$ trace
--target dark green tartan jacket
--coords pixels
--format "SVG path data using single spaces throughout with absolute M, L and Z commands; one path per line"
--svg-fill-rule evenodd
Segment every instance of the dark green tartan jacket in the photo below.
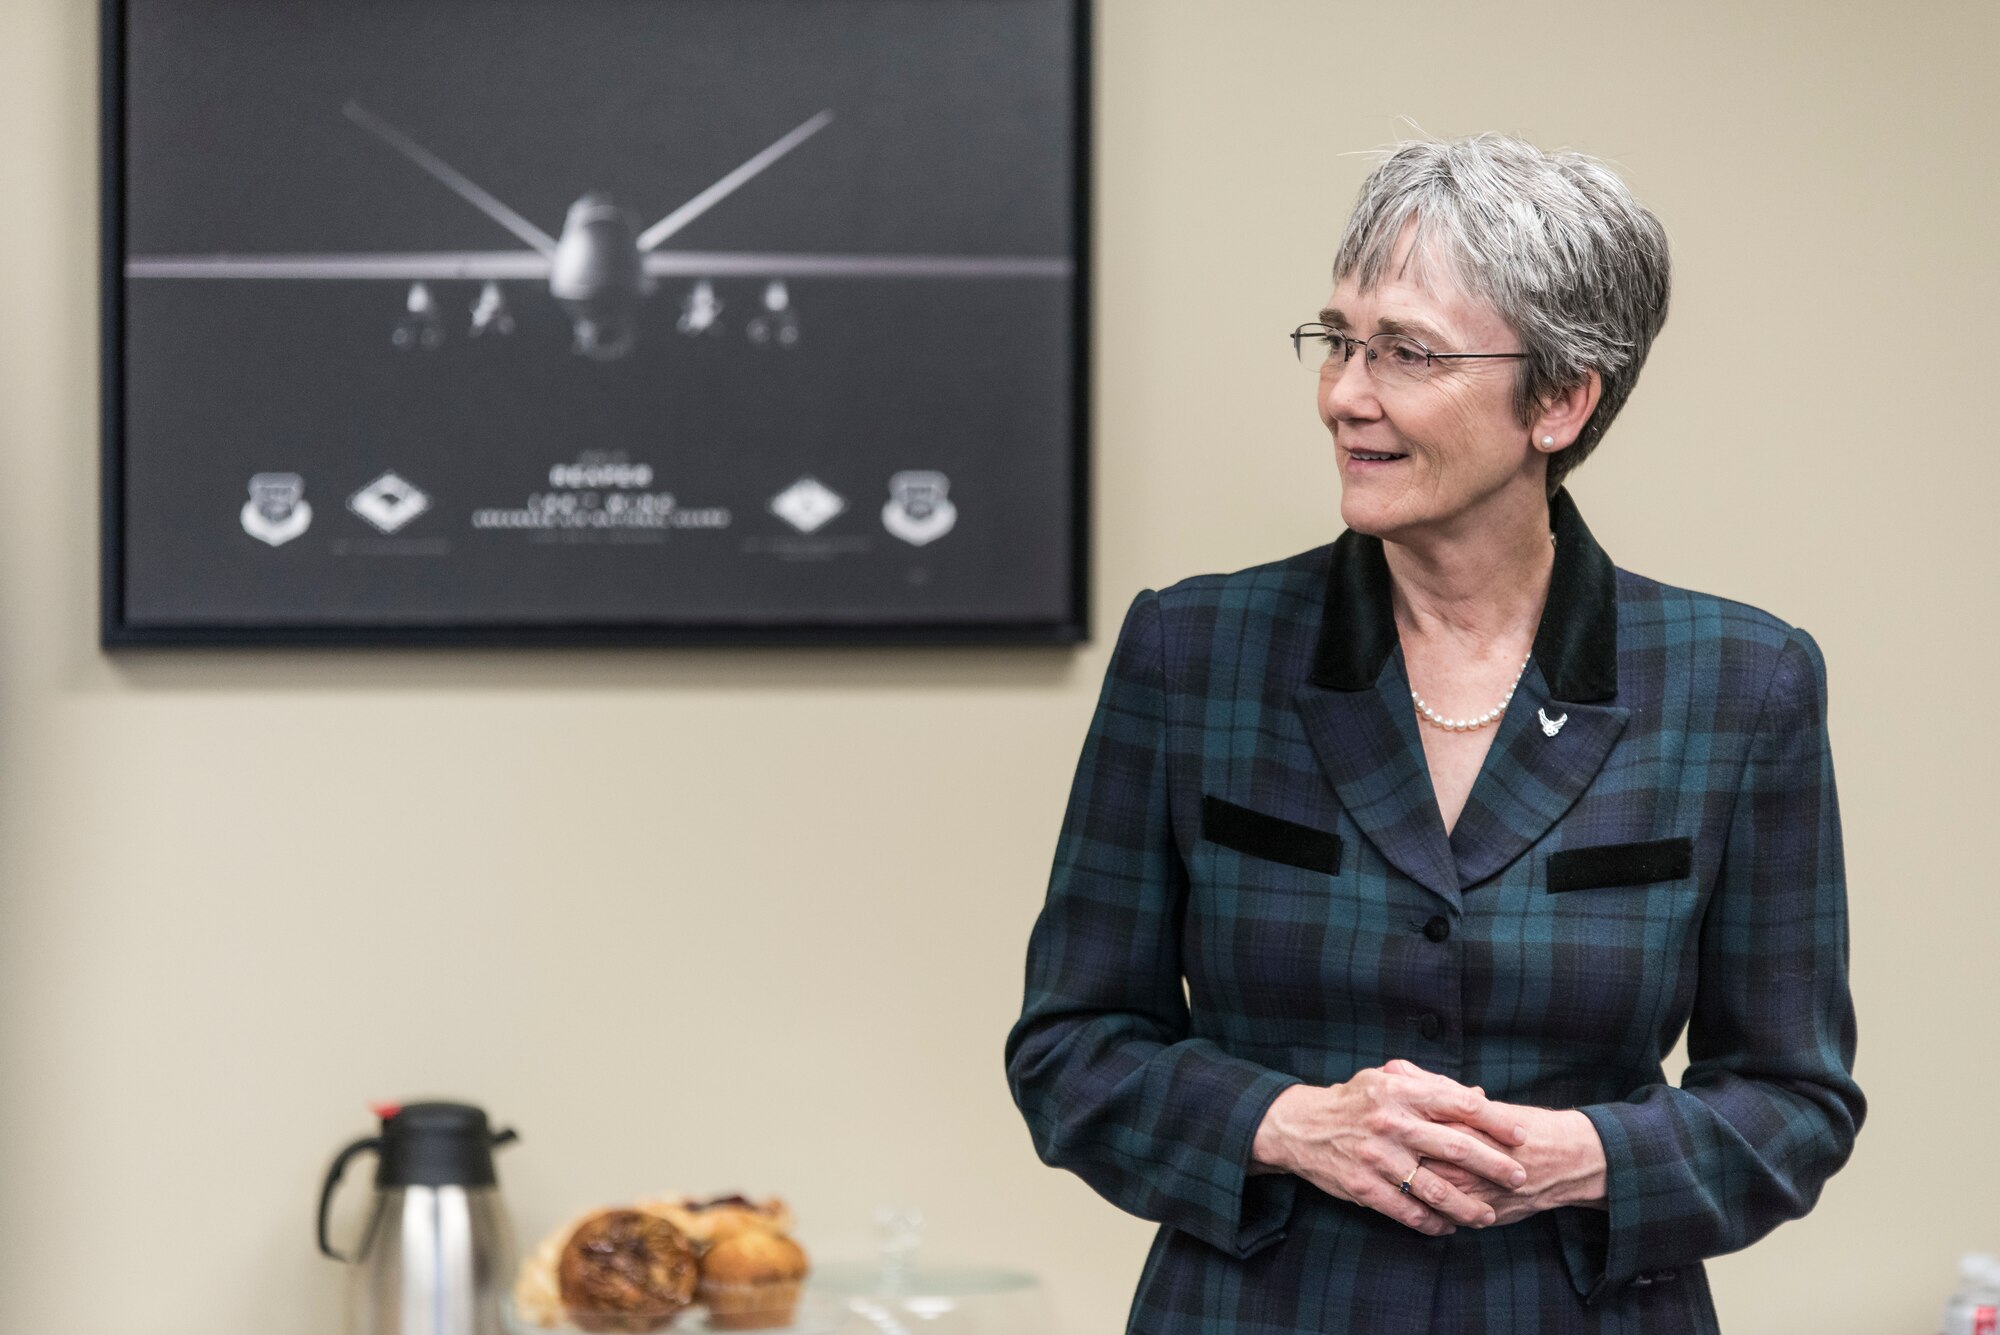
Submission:
M 1044 1161 L 1073 1171 L 1118 1207 L 1162 1225 L 1137 1286 L 1130 1332 L 1306 1333 L 1713 1332 L 1717 1323 L 1701 1259 L 1741 1248 L 1807 1210 L 1850 1153 L 1866 1107 L 1856 1082 L 1841 835 L 1827 734 L 1824 659 L 1811 635 L 1753 607 L 1618 571 L 1558 489 L 1553 580 L 1530 660 L 1456 826 L 1447 835 L 1432 791 L 1397 640 L 1381 540 L 1353 532 L 1299 557 L 1139 594 L 1125 618 L 1069 796 L 1046 901 L 1028 946 L 1025 1005 L 1005 1044 L 1009 1084 Z M 1293 1083 L 1331 1084 L 1397 1056 L 1519 1104 L 1583 1110 L 1601 1136 L 1608 1162 L 1608 1211 L 1566 1206 L 1510 1225 L 1431 1238 L 1290 1176 L 1248 1173 L 1253 1134 L 1276 1094 Z M 1666 1083 L 1661 1063 L 1685 1026 L 1691 1062 L 1678 1086 Z

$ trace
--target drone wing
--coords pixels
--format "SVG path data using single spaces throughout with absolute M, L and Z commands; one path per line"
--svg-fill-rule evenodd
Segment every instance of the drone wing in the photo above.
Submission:
M 1060 256 L 780 253 L 668 251 L 645 255 L 644 272 L 655 277 L 691 277 L 715 279 L 736 277 L 803 278 L 1067 278 L 1075 271 L 1072 259 Z
M 271 254 L 149 255 L 130 257 L 125 266 L 126 278 L 213 279 L 375 279 L 402 281 L 548 279 L 552 259 L 534 251 L 331 254 Z
M 554 255 L 556 240 L 400 131 L 353 101 L 349 101 L 343 109 L 349 119 L 373 133 L 543 255 Z
M 548 280 L 551 259 L 534 251 L 319 254 L 234 254 L 140 255 L 127 259 L 126 278 L 185 279 L 398 280 L 402 281 L 483 280 Z M 1073 262 L 1066 257 L 1016 256 L 717 252 L 668 251 L 645 255 L 644 271 L 652 277 L 735 278 L 1067 278 L 1074 272 Z
M 687 225 L 823 128 L 833 119 L 833 112 L 829 108 L 816 114 L 641 233 L 636 240 L 641 253 L 651 252 Z
M 217 279 L 548 280 L 557 241 L 391 125 L 350 100 L 344 114 L 380 138 L 529 245 L 531 250 L 386 253 L 147 255 L 130 257 L 124 267 L 127 278 Z M 1075 272 L 1068 257 L 658 251 L 664 242 L 829 124 L 834 114 L 829 108 L 808 119 L 637 236 L 645 273 L 652 277 L 885 278 L 1067 278 Z

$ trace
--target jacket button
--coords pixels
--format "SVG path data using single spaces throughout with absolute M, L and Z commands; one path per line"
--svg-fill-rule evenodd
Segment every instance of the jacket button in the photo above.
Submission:
M 1424 924 L 1423 933 L 1431 942 L 1443 942 L 1450 936 L 1450 925 L 1447 919 L 1442 916 L 1433 916 Z
M 1436 1014 L 1426 1013 L 1420 1019 L 1418 1025 L 1419 1032 L 1424 1039 L 1433 1040 L 1439 1037 L 1443 1028 L 1442 1022 Z

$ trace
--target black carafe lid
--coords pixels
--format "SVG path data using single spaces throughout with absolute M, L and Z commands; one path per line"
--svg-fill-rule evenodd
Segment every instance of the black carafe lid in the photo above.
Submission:
M 517 1138 L 512 1130 L 492 1134 L 484 1111 L 476 1106 L 445 1102 L 422 1102 L 376 1109 L 383 1123 L 375 1184 L 380 1188 L 455 1185 L 469 1187 L 490 1186 L 496 1183 L 492 1148 Z

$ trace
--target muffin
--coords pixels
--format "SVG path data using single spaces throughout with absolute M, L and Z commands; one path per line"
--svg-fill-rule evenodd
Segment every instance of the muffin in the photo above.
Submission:
M 664 1329 L 692 1303 L 699 1273 L 694 1247 L 681 1232 L 662 1218 L 641 1211 L 623 1208 L 595 1211 L 576 1225 L 563 1244 L 556 1265 L 557 1289 L 566 1318 L 581 1331 L 639 1335 Z
M 762 1226 L 750 1226 L 716 1242 L 701 1257 L 697 1298 L 707 1307 L 709 1327 L 718 1330 L 751 1330 L 791 1325 L 809 1268 L 804 1251 L 788 1237 Z
M 654 1198 L 640 1201 L 636 1208 L 668 1220 L 700 1249 L 735 1236 L 749 1228 L 783 1234 L 789 1232 L 792 1222 L 791 1211 L 781 1199 L 774 1196 L 759 1204 L 741 1195 L 730 1195 L 704 1201 L 684 1196 Z

